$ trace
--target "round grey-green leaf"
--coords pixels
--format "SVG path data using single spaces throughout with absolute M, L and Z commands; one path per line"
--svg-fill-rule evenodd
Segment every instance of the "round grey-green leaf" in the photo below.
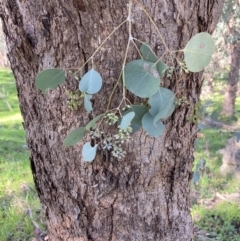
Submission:
M 92 147 L 90 142 L 86 142 L 83 147 L 82 152 L 83 160 L 87 162 L 92 162 L 96 156 L 97 148 L 98 145 L 96 143 L 96 145 Z
M 234 136 L 236 137 L 236 141 L 239 142 L 240 142 L 240 131 L 236 131 L 235 133 L 234 131 Z
M 80 91 L 89 94 L 96 94 L 101 89 L 102 85 L 102 78 L 101 76 L 96 70 L 92 69 L 86 73 L 82 78 L 79 83 L 79 87 Z
M 65 80 L 65 71 L 61 69 L 47 69 L 41 72 L 40 72 L 36 78 L 35 84 L 38 89 L 42 90 L 42 93 L 45 94 L 47 89 L 50 88 L 48 89 L 54 90 L 58 85 L 62 84 Z
M 132 111 L 136 114 L 135 115 L 131 122 L 131 125 L 130 125 L 132 129 L 132 132 L 135 132 L 139 130 L 142 126 L 142 119 L 144 115 L 148 112 L 148 108 L 146 106 L 142 105 L 133 105 L 125 112 L 128 113 Z
M 97 116 L 88 123 L 85 128 L 87 129 L 85 130 L 91 130 L 89 129 L 95 127 L 95 124 L 101 119 L 104 114 L 101 114 Z
M 86 133 L 86 129 L 84 127 L 80 127 L 80 128 L 75 129 L 68 134 L 64 140 L 63 144 L 65 145 L 63 146 L 72 146 L 76 144 L 83 138 Z
M 151 109 L 149 110 L 150 114 L 154 117 L 154 123 L 155 123 L 159 120 L 165 118 L 167 118 L 172 115 L 173 112 L 175 108 L 175 97 L 174 93 L 170 90 L 166 88 L 160 87 L 156 94 L 151 97 L 150 96 L 149 103 L 151 105 Z
M 157 56 L 154 54 L 151 48 L 147 43 L 143 43 L 140 49 L 140 51 L 144 60 L 154 63 L 156 63 L 158 60 Z
M 159 60 L 156 55 L 155 55 L 150 47 L 147 43 L 143 43 L 140 49 L 140 51 L 144 60 L 154 63 L 156 63 L 157 61 L 156 68 L 161 78 L 162 77 L 163 77 L 166 70 L 167 70 L 168 66 Z
M 203 70 L 210 62 L 212 55 L 214 51 L 214 43 L 213 39 L 211 35 L 205 32 L 203 32 L 195 35 L 191 38 L 184 49 L 184 60 L 188 69 L 192 72 L 199 72 Z
M 153 63 L 143 60 L 135 60 L 133 61 L 132 61 L 126 65 L 124 70 L 125 84 L 126 88 L 134 94 L 142 98 L 146 98 L 150 97 L 156 93 L 159 87 L 160 83 L 160 77 L 158 72 Z
M 133 112 L 130 112 L 124 115 L 122 118 L 120 126 L 121 129 L 124 130 L 128 127 L 130 126 L 131 122 L 135 115 L 136 114 L 132 111 Z
M 89 112 L 89 113 L 93 110 L 91 101 L 90 101 L 92 97 L 92 95 L 86 94 L 85 93 L 84 100 L 84 106 L 87 112 Z
M 193 181 L 195 184 L 199 182 L 200 178 L 200 174 L 198 170 L 196 170 L 193 175 Z
M 157 138 L 155 137 L 159 137 L 163 132 L 165 128 L 165 127 L 161 121 L 159 119 L 154 125 L 154 117 L 148 112 L 143 116 L 142 123 L 143 129 L 151 136 Z

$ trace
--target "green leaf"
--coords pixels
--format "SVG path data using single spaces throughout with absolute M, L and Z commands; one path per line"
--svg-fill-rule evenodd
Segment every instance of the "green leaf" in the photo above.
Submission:
M 215 111 L 212 112 L 210 118 L 215 121 L 218 121 L 219 117 L 219 112 L 215 110 Z
M 154 118 L 148 111 L 143 117 L 142 122 L 143 128 L 150 136 L 155 137 L 159 137 L 163 132 L 165 128 L 165 127 L 160 120 L 155 123 L 155 124 L 153 123 L 154 119 Z
M 62 84 L 65 80 L 65 71 L 61 69 L 47 69 L 41 72 L 40 72 L 36 78 L 35 84 L 38 89 L 42 90 L 42 93 L 45 94 L 47 89 L 50 88 L 48 89 L 54 90 L 58 85 Z
M 90 142 L 86 142 L 83 147 L 82 152 L 83 160 L 87 162 L 92 162 L 96 156 L 97 148 L 98 145 L 97 144 L 93 147 L 92 147 Z
M 204 159 L 200 159 L 197 164 L 196 166 L 196 170 L 203 170 L 206 164 L 206 160 Z
M 144 60 L 154 63 L 156 63 L 157 61 L 156 68 L 157 69 L 159 74 L 160 74 L 160 77 L 163 77 L 166 70 L 167 70 L 168 66 L 162 62 L 158 60 L 157 56 L 155 55 L 150 47 L 147 43 L 146 43 L 142 44 L 142 45 L 140 49 L 140 51 Z
M 90 130 L 90 128 L 94 128 L 96 123 L 102 118 L 103 115 L 104 117 L 104 114 L 101 114 L 97 116 L 88 123 L 85 128 L 87 129 L 85 130 Z
M 151 48 L 147 43 L 143 43 L 140 49 L 140 51 L 144 60 L 154 63 L 156 63 L 158 60 L 157 56 L 154 54 Z
M 68 134 L 64 140 L 63 144 L 65 145 L 63 146 L 72 146 L 74 145 L 82 139 L 86 133 L 86 129 L 83 127 L 79 127 L 81 128 L 78 128 L 72 131 Z
M 126 114 L 122 117 L 122 118 L 120 126 L 121 129 L 124 130 L 128 127 L 130 126 L 131 122 L 135 115 L 135 114 L 134 112 L 130 112 Z
M 194 142 L 194 147 L 196 148 L 199 144 L 199 139 L 196 138 Z
M 200 178 L 200 175 L 198 170 L 196 170 L 193 175 L 193 181 L 195 184 L 199 182 Z
M 235 131 L 234 134 L 235 137 L 236 135 L 236 141 L 239 142 L 240 142 L 240 131 Z
M 164 76 L 165 72 L 168 68 L 168 66 L 164 63 L 160 61 L 158 61 L 157 66 L 156 65 L 158 72 L 159 73 L 161 78 Z
M 211 35 L 205 32 L 204 32 L 194 35 L 189 41 L 184 49 L 184 60 L 188 69 L 192 72 L 199 72 L 203 70 L 209 63 L 211 59 L 212 55 L 214 51 L 214 43 L 213 39 Z
M 144 60 L 134 60 L 126 65 L 124 71 L 125 81 L 125 85 L 127 89 L 136 95 L 142 98 L 146 98 L 150 97 L 156 93 L 159 87 L 160 82 L 160 78 L 158 73 L 155 67 L 153 67 L 154 64 Z
M 84 99 L 84 106 L 87 112 L 89 112 L 89 113 L 93 110 L 91 101 L 90 101 L 92 97 L 92 95 L 85 94 Z
M 231 118 L 232 121 L 237 122 L 238 120 L 238 118 L 234 115 L 232 115 Z
M 86 73 L 82 78 L 79 83 L 79 87 L 80 91 L 86 93 L 91 94 L 95 94 L 101 89 L 102 85 L 102 78 L 98 72 L 93 69 L 92 69 Z
M 148 108 L 146 106 L 140 105 L 133 105 L 125 112 L 128 113 L 132 111 L 136 114 L 135 115 L 131 122 L 131 125 L 130 125 L 132 129 L 132 132 L 135 132 L 139 130 L 142 126 L 142 119 L 144 115 L 148 112 Z
M 204 125 L 202 122 L 199 122 L 198 125 L 198 131 L 199 131 L 203 130 L 205 126 Z
M 149 110 L 150 114 L 154 117 L 154 124 L 159 120 L 165 118 L 169 118 L 167 117 L 171 116 L 175 108 L 175 97 L 174 93 L 170 90 L 166 88 L 160 87 L 156 94 L 151 97 L 150 96 L 149 103 L 151 105 L 151 109 Z

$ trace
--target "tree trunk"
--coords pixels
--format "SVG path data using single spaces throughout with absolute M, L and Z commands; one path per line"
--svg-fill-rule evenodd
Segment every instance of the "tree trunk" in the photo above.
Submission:
M 238 40 L 233 46 L 231 56 L 231 62 L 230 71 L 228 79 L 227 88 L 225 94 L 223 105 L 222 114 L 226 116 L 230 117 L 234 115 L 235 105 L 235 100 L 237 95 L 239 78 L 240 60 L 240 40 Z
M 3 32 L 2 31 L 2 25 L 0 20 L 0 67 L 8 67 L 8 69 L 10 65 L 9 64 L 6 54 L 6 46 Z
M 176 80 L 176 76 L 162 80 L 162 85 L 173 90 L 179 98 L 187 98 L 190 104 L 181 104 L 170 118 L 165 121 L 166 129 L 161 138 L 151 138 L 142 131 L 136 132 L 127 148 L 126 159 L 106 158 L 100 151 L 92 164 L 81 161 L 81 142 L 73 147 L 63 147 L 63 140 L 69 131 L 85 124 L 92 118 L 82 107 L 72 112 L 67 106 L 66 90 L 78 90 L 78 82 L 69 76 L 67 82 L 53 91 L 47 91 L 45 97 L 34 85 L 36 75 L 43 69 L 52 67 L 65 68 L 80 67 L 111 32 L 116 27 L 128 17 L 128 1 L 96 0 L 75 0 L 65 1 L 61 0 L 33 1 L 3 0 L 2 12 L 3 28 L 7 37 L 8 55 L 16 80 L 22 114 L 27 135 L 28 146 L 31 153 L 30 160 L 36 187 L 45 212 L 48 231 L 50 240 L 99 241 L 127 241 L 164 240 L 169 241 L 192 240 L 193 232 L 189 198 L 194 146 L 197 131 L 196 124 L 187 120 L 194 116 L 195 106 L 199 99 L 202 82 L 201 74 L 184 74 Z M 201 31 L 213 32 L 221 11 L 222 1 L 189 0 L 182 2 L 176 1 L 140 0 L 142 4 L 156 23 L 170 50 L 178 50 L 183 48 L 191 36 Z M 121 70 L 128 37 L 128 24 L 126 23 L 117 30 L 94 57 L 94 68 L 100 72 L 104 80 L 103 89 L 94 98 L 94 108 L 97 114 L 104 112 L 113 87 Z M 159 57 L 164 53 L 164 47 L 154 27 L 137 4 L 133 4 L 132 16 L 134 20 L 132 28 L 133 37 L 151 44 Z M 118 87 L 111 106 L 116 106 L 121 98 L 121 88 Z M 132 43 L 128 59 L 136 59 L 138 54 Z M 85 72 L 93 66 L 90 61 L 85 67 Z M 181 53 L 175 53 L 176 57 L 181 58 Z M 177 65 L 169 60 L 169 65 Z

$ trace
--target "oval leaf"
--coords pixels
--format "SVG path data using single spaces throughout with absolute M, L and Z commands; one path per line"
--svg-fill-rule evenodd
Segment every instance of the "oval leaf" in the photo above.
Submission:
M 213 39 L 211 35 L 205 32 L 204 32 L 194 35 L 189 41 L 184 49 L 184 60 L 188 69 L 192 72 L 199 72 L 203 70 L 209 63 L 211 59 L 212 55 L 214 51 L 214 43 Z
M 235 137 L 236 135 L 236 141 L 239 142 L 240 142 L 240 131 L 235 131 L 234 134 Z
M 156 63 L 158 60 L 157 56 L 154 54 L 151 48 L 147 43 L 143 43 L 140 49 L 140 51 L 144 60 L 154 63 Z
M 155 67 L 153 67 L 154 64 L 144 60 L 134 60 L 126 65 L 124 71 L 125 81 L 125 85 L 127 89 L 136 95 L 140 97 L 145 98 L 150 97 L 156 93 L 159 87 L 160 81 L 160 77 Z
M 96 123 L 99 121 L 104 114 L 101 114 L 97 116 L 88 123 L 85 128 L 87 129 L 85 130 L 90 130 L 90 128 L 94 128 Z
M 170 90 L 166 88 L 160 87 L 157 93 L 151 97 L 150 96 L 149 103 L 151 105 L 151 109 L 149 110 L 150 114 L 154 117 L 154 124 L 159 120 L 165 118 L 167 118 L 172 115 L 173 112 L 175 108 L 175 97 L 174 93 Z
M 134 112 L 130 112 L 126 114 L 122 117 L 122 118 L 120 126 L 121 129 L 124 130 L 128 127 L 130 126 L 131 122 L 135 115 L 135 114 Z
M 142 119 L 144 115 L 148 112 L 148 108 L 146 106 L 140 105 L 132 105 L 126 112 L 125 114 L 131 112 L 132 110 L 135 114 L 134 118 L 132 119 L 131 124 L 132 132 L 135 132 L 139 130 L 142 126 Z
M 45 94 L 47 89 L 50 88 L 48 89 L 54 90 L 58 85 L 62 84 L 65 80 L 65 71 L 61 69 L 47 69 L 41 72 L 40 72 L 36 78 L 35 84 L 38 89 L 42 90 L 42 93 Z
M 74 145 L 82 139 L 86 133 L 86 129 L 83 127 L 79 127 L 81 128 L 78 128 L 72 131 L 68 134 L 64 140 L 63 144 L 65 145 L 63 146 L 72 146 Z
M 166 70 L 167 70 L 168 66 L 162 62 L 158 60 L 157 56 L 154 53 L 150 47 L 147 43 L 146 43 L 142 44 L 142 45 L 140 49 L 140 51 L 142 55 L 143 59 L 153 63 L 156 63 L 157 61 L 156 68 L 157 70 L 160 75 L 160 77 L 163 77 Z
M 168 66 L 164 63 L 160 61 L 159 60 L 156 66 L 158 71 L 158 72 L 160 75 L 160 77 L 163 77 L 165 73 L 165 72 L 168 68 Z
M 93 147 L 92 147 L 90 142 L 88 142 L 84 144 L 82 151 L 83 160 L 87 162 L 92 162 L 96 156 L 97 148 L 98 145 L 97 144 Z
M 196 169 L 197 170 L 203 170 L 206 164 L 206 160 L 204 159 L 200 159 L 197 164 Z
M 91 94 L 95 94 L 101 89 L 102 85 L 102 78 L 98 72 L 93 69 L 92 69 L 89 71 L 84 75 L 79 83 L 79 87 L 80 91 L 86 93 Z
M 155 137 L 159 137 L 163 132 L 165 128 L 165 127 L 160 120 L 153 124 L 154 118 L 148 111 L 143 117 L 142 122 L 143 128 L 150 136 Z
M 193 180 L 194 184 L 197 184 L 198 183 L 200 179 L 200 175 L 198 170 L 196 170 L 193 175 Z
M 87 112 L 91 112 L 93 110 L 91 101 L 90 101 L 92 97 L 92 95 L 85 94 L 84 99 L 84 106 Z

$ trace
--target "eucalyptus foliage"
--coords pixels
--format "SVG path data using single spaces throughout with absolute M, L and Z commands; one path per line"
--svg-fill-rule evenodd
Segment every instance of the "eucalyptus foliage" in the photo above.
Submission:
M 158 72 L 156 68 L 153 63 L 143 60 L 134 60 L 127 64 L 124 70 L 125 85 L 127 89 L 137 96 L 143 98 L 148 98 L 155 94 L 157 91 L 159 87 L 160 81 L 160 77 Z
M 161 62 L 153 52 L 150 46 L 146 43 L 145 43 L 141 45 L 140 51 L 144 60 L 151 62 L 156 64 L 156 68 L 161 78 L 162 77 L 163 77 L 165 72 L 168 68 L 168 67 L 165 63 Z
M 91 112 L 93 110 L 91 101 L 90 101 L 92 97 L 92 95 L 86 94 L 84 96 L 84 106 L 87 112 Z
M 125 90 L 123 92 L 123 98 L 118 107 L 109 111 L 109 103 L 105 112 L 96 116 L 84 127 L 78 128 L 68 133 L 63 142 L 64 146 L 73 146 L 85 137 L 90 140 L 83 145 L 82 152 L 83 161 L 92 162 L 95 158 L 97 154 L 97 150 L 100 149 L 105 152 L 111 152 L 112 156 L 117 158 L 121 158 L 125 156 L 126 152 L 123 148 L 125 143 L 129 142 L 131 138 L 131 134 L 143 128 L 149 136 L 156 138 L 160 136 L 165 130 L 165 125 L 162 123 L 173 114 L 176 107 L 176 102 L 182 102 L 176 99 L 174 91 L 160 86 L 162 77 L 171 78 L 175 70 L 174 67 L 169 67 L 158 58 L 147 43 L 143 43 L 139 51 L 141 59 L 134 60 L 124 65 L 122 75 L 123 83 L 123 87 L 138 97 L 144 104 L 126 103 Z M 195 72 L 201 71 L 210 61 L 214 48 L 212 37 L 207 33 L 199 33 L 192 37 L 183 50 L 185 63 L 178 61 L 181 69 L 188 73 L 188 71 Z M 81 92 L 80 98 L 83 98 L 85 110 L 92 115 L 94 107 L 91 100 L 95 98 L 95 95 L 102 89 L 102 78 L 99 72 L 92 68 L 86 73 L 83 76 L 79 82 L 79 89 Z M 36 86 L 45 94 L 47 89 L 54 89 L 65 81 L 66 71 L 59 69 L 48 69 L 39 73 L 36 79 Z M 116 133 L 108 136 L 103 125 L 116 126 Z M 199 167 L 194 174 L 194 182 L 199 179 L 199 171 L 202 167 Z M 110 105 L 115 89 L 115 87 L 109 101 Z M 79 102 L 79 97 L 75 99 Z
M 61 69 L 47 69 L 39 73 L 36 79 L 36 87 L 41 90 L 42 90 L 42 93 L 45 94 L 47 89 L 49 89 L 53 90 L 59 85 L 65 82 L 65 71 Z
M 133 118 L 134 118 L 135 114 L 133 111 L 130 112 L 124 115 L 121 121 L 120 128 L 123 130 L 127 129 L 130 125 Z
M 92 162 L 96 156 L 97 150 L 97 146 L 98 146 L 97 144 L 92 147 L 90 142 L 86 142 L 83 147 L 82 152 L 83 160 L 87 162 Z
M 203 32 L 197 34 L 191 38 L 184 49 L 184 60 L 188 69 L 192 72 L 199 72 L 203 70 L 210 62 L 212 55 L 214 51 L 214 43 L 213 39 L 210 34 L 206 33 L 207 32 Z
M 143 128 L 150 136 L 155 137 L 159 137 L 163 132 L 165 128 L 165 127 L 161 121 L 159 119 L 158 121 L 154 123 L 154 116 L 152 116 L 150 112 L 147 112 L 143 117 L 142 122 Z
M 79 83 L 79 87 L 80 91 L 89 94 L 95 94 L 100 91 L 100 90 L 102 86 L 102 78 L 98 72 L 93 69 L 92 69 L 89 71 L 84 75 Z
M 126 113 L 131 112 L 131 111 L 135 113 L 135 115 L 133 119 L 131 121 L 130 127 L 132 128 L 132 132 L 135 132 L 139 130 L 142 126 L 142 119 L 144 115 L 148 112 L 148 108 L 146 106 L 142 105 L 132 105 L 127 111 Z
M 66 146 L 72 146 L 76 144 L 84 137 L 86 133 L 86 129 L 84 127 L 80 127 L 80 128 L 75 129 L 68 134 L 64 140 L 63 144 Z

